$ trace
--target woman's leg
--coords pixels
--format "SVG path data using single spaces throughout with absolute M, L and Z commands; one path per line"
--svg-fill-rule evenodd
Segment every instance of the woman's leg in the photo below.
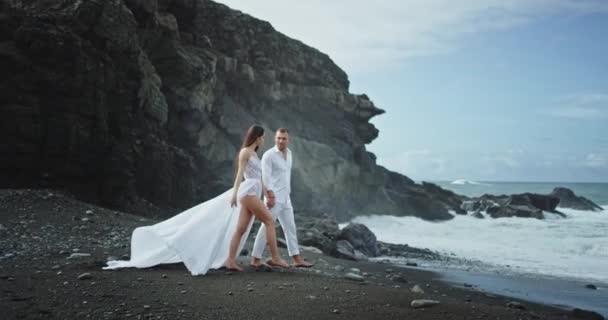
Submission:
M 225 263 L 226 268 L 240 271 L 244 270 L 236 263 L 236 258 L 238 254 L 238 249 L 242 236 L 246 232 L 252 217 L 252 213 L 244 206 L 242 206 L 239 214 L 239 218 L 235 232 L 231 240 L 230 244 L 229 255 Z
M 279 266 L 287 268 L 290 266 L 280 257 L 277 244 L 275 227 L 274 224 L 274 218 L 270 212 L 260 199 L 254 196 L 246 196 L 241 201 L 242 206 L 255 215 L 265 226 L 266 232 L 266 236 L 272 258 L 271 263 L 273 265 Z

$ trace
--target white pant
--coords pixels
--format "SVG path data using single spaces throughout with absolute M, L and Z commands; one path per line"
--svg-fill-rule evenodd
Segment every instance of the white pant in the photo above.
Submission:
M 286 203 L 276 203 L 274 207 L 270 210 L 275 220 L 278 219 L 286 238 L 288 251 L 290 256 L 299 255 L 299 249 L 297 240 L 296 227 L 294 218 L 293 208 L 289 199 Z M 256 236 L 252 252 L 252 256 L 256 258 L 262 258 L 263 253 L 267 243 L 266 228 L 265 224 L 262 223 L 260 228 Z

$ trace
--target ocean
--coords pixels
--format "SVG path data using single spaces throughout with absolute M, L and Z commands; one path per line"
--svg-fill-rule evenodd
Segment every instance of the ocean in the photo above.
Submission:
M 391 243 L 407 244 L 411 246 L 431 249 L 457 258 L 470 259 L 480 262 L 476 264 L 439 266 L 443 269 L 453 269 L 451 279 L 463 279 L 462 275 L 472 271 L 481 274 L 496 274 L 534 279 L 557 279 L 571 283 L 592 283 L 602 288 L 602 297 L 608 289 L 608 183 L 550 183 L 480 182 L 459 180 L 457 181 L 434 181 L 440 186 L 460 194 L 471 196 L 479 196 L 485 193 L 498 195 L 529 192 L 547 194 L 555 187 L 560 186 L 572 189 L 577 195 L 586 197 L 606 209 L 601 212 L 594 212 L 557 208 L 567 215 L 566 219 L 550 213 L 545 220 L 525 218 L 478 219 L 473 217 L 457 215 L 452 220 L 440 222 L 430 222 L 415 217 L 369 216 L 356 217 L 353 221 L 364 224 L 373 231 L 379 240 Z M 583 299 L 578 292 L 573 301 L 588 301 L 588 297 Z M 566 299 L 565 304 L 576 304 Z M 602 309 L 601 313 L 607 313 L 608 309 Z M 394 260 L 397 264 L 407 262 Z M 427 265 L 431 269 L 437 266 Z

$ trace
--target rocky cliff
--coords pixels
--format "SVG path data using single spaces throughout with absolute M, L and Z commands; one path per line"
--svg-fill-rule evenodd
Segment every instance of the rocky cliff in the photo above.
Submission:
M 350 94 L 348 76 L 325 54 L 277 31 L 268 23 L 214 2 L 203 0 L 3 0 L 0 20 L 0 187 L 36 186 L 65 188 L 85 199 L 111 207 L 146 214 L 163 212 L 166 216 L 210 198 L 232 186 L 233 160 L 245 130 L 253 123 L 264 125 L 270 138 L 274 129 L 281 126 L 290 128 L 294 155 L 293 190 L 294 205 L 302 214 L 315 215 L 324 212 L 343 221 L 360 214 L 416 215 L 429 219 L 450 219 L 449 209 L 459 210 L 461 197 L 430 184 L 418 185 L 408 178 L 376 165 L 374 156 L 364 146 L 377 137 L 378 131 L 368 120 L 382 113 L 366 95 Z

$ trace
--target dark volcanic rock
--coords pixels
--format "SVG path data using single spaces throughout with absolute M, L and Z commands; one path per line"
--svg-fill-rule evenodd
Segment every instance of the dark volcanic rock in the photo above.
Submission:
M 368 120 L 383 113 L 367 96 L 349 93 L 349 78 L 326 54 L 277 32 L 270 24 L 211 1 L 159 0 L 63 0 L 49 1 L 15 0 L 2 3 L 0 15 L 0 160 L 1 187 L 43 186 L 68 189 L 82 198 L 111 207 L 148 215 L 159 214 L 168 215 L 217 195 L 232 186 L 234 158 L 244 131 L 253 123 L 261 124 L 270 131 L 284 125 L 290 129 L 294 154 L 293 199 L 295 207 L 331 212 L 341 222 L 361 214 L 413 215 L 433 220 L 452 219 L 448 211 L 459 207 L 457 197 L 430 185 L 418 185 L 408 178 L 376 165 L 375 156 L 364 147 L 378 136 L 378 130 Z
M 344 228 L 343 228 L 338 236 L 338 240 L 346 240 L 351 244 L 353 248 L 359 250 L 364 254 L 369 257 L 374 257 L 378 256 L 380 252 L 378 246 L 376 237 L 374 233 L 370 230 L 365 225 L 357 223 L 351 223 Z
M 494 218 L 507 217 L 521 217 L 543 219 L 544 217 L 543 211 L 554 213 L 563 216 L 565 216 L 555 209 L 560 200 L 554 196 L 529 193 L 517 194 L 508 196 L 502 195 L 501 196 L 485 195 L 481 197 L 463 201 L 461 208 L 467 211 L 472 211 L 474 216 L 479 218 L 483 218 L 482 211 Z
M 332 256 L 339 258 L 350 260 L 357 260 L 357 256 L 355 252 L 355 249 L 349 241 L 343 240 L 338 240 L 336 244 L 336 247 L 332 253 Z
M 550 195 L 559 199 L 559 206 L 563 208 L 570 208 L 579 210 L 596 211 L 603 211 L 603 208 L 586 198 L 581 196 L 576 196 L 574 192 L 568 188 L 560 187 L 556 187 L 550 194 Z
M 335 251 L 337 238 L 340 231 L 336 220 L 328 217 L 319 218 L 315 218 L 303 216 L 298 216 L 297 225 L 297 235 L 299 244 L 306 246 L 310 246 L 318 248 L 326 254 L 331 254 Z

